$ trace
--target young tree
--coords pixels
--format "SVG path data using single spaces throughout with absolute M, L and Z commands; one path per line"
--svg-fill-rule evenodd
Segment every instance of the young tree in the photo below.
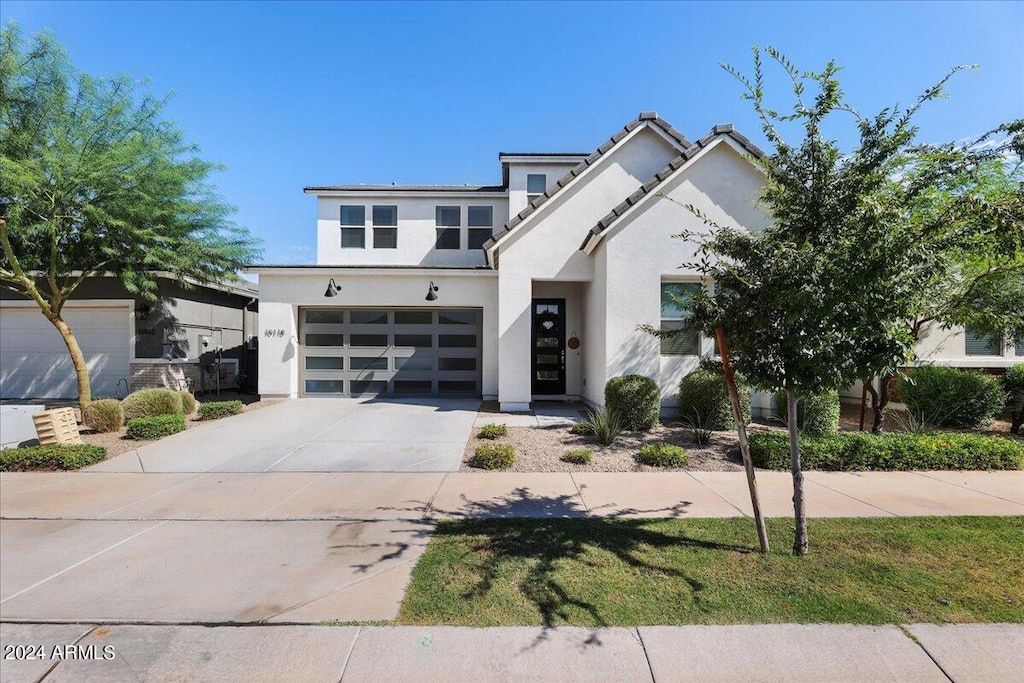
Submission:
M 808 542 L 796 412 L 799 396 L 848 387 L 869 368 L 899 367 L 910 357 L 913 341 L 904 324 L 911 317 L 916 297 L 934 270 L 935 255 L 922 243 L 903 240 L 890 229 L 904 210 L 890 181 L 903 156 L 911 151 L 917 130 L 911 122 L 924 103 L 942 96 L 943 87 L 955 70 L 923 94 L 908 109 L 886 109 L 871 118 L 862 118 L 846 105 L 836 77 L 839 69 L 832 61 L 820 73 L 800 72 L 772 47 L 764 51 L 789 76 L 795 101 L 791 111 L 780 114 L 765 103 L 762 54 L 755 46 L 753 78 L 748 78 L 732 67 L 723 66 L 743 84 L 772 149 L 767 157 L 758 161 L 766 178 L 760 200 L 772 225 L 759 233 L 716 224 L 693 207 L 687 207 L 712 227 L 709 234 L 683 233 L 680 237 L 698 242 L 698 258 L 691 266 L 716 283 L 715 291 L 695 295 L 693 324 L 707 333 L 722 326 L 736 359 L 736 368 L 753 384 L 765 390 L 784 389 L 787 394 L 791 467 L 794 485 L 795 555 L 807 554 Z M 853 148 L 845 151 L 824 131 L 837 115 L 853 115 L 859 135 Z M 790 144 L 783 135 L 782 128 L 795 125 L 800 139 Z
M 92 398 L 86 362 L 73 331 L 62 315 L 63 306 L 83 281 L 96 274 L 115 273 L 130 291 L 152 299 L 156 290 L 154 271 L 169 271 L 186 283 L 237 277 L 236 270 L 258 254 L 258 243 L 228 220 L 233 209 L 225 204 L 208 183 L 208 175 L 218 167 L 198 158 L 196 147 L 186 142 L 176 125 L 162 117 L 165 101 L 140 90 L 127 76 L 101 80 L 75 70 L 61 46 L 47 33 L 40 34 L 26 47 L 13 23 L 0 31 L 0 218 L 0 285 L 30 297 L 62 336 L 77 372 L 79 402 L 84 405 Z

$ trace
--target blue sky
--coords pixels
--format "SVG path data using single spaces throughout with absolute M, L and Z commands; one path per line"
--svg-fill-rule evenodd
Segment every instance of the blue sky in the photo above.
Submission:
M 830 58 L 845 66 L 840 79 L 849 102 L 865 113 L 898 101 L 907 102 L 956 64 L 976 63 L 981 69 L 957 77 L 949 89 L 951 99 L 931 105 L 919 119 L 923 139 L 937 142 L 970 136 L 1024 114 L 1024 60 L 1019 49 L 1024 29 L 1024 3 L 486 3 L 67 2 L 58 3 L 3 1 L 2 20 L 16 20 L 27 36 L 48 27 L 67 48 L 76 67 L 98 76 L 124 72 L 149 80 L 154 93 L 175 93 L 167 112 L 202 149 L 204 157 L 228 166 L 214 179 L 221 193 L 239 209 L 236 220 L 265 241 L 264 262 L 303 263 L 315 261 L 315 200 L 301 193 L 304 185 L 334 183 L 500 183 L 499 151 L 590 151 L 642 110 L 656 110 L 691 139 L 704 134 L 716 123 L 731 122 L 756 141 L 764 139 L 737 82 L 716 65 L 723 60 L 749 72 L 752 44 L 778 46 L 800 69 L 818 69 Z M 788 104 L 784 80 L 770 80 L 780 106 Z

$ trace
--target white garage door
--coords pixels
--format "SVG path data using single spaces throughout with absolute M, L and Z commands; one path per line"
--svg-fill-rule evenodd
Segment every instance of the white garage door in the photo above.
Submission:
M 58 331 L 36 308 L 2 307 L 0 311 L 0 397 L 7 399 L 42 398 L 77 398 L 76 376 L 66 347 Z M 77 307 L 65 306 L 64 317 L 75 334 L 89 367 L 93 398 L 115 396 L 119 379 L 130 377 L 130 338 L 128 309 L 124 307 Z
M 481 311 L 476 309 L 378 309 L 304 308 L 300 312 L 302 394 L 308 396 L 336 395 L 351 396 L 432 396 L 479 397 L 481 392 Z

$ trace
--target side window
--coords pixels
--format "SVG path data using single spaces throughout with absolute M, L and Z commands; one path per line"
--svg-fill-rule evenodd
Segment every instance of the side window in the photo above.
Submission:
M 969 326 L 965 328 L 965 355 L 970 356 L 1001 356 L 1003 352 L 1003 343 L 1002 336 L 997 333 L 992 333 L 974 330 Z
M 341 248 L 365 248 L 365 206 L 359 205 L 342 205 L 340 209 L 341 243 Z
M 691 315 L 691 301 L 701 289 L 701 285 L 697 283 L 663 282 L 661 286 L 661 314 L 660 329 L 664 331 L 677 330 L 684 330 Z M 699 332 L 695 330 L 687 330 L 661 340 L 661 356 L 695 356 L 700 354 Z
M 493 207 L 489 206 L 469 206 L 467 210 L 468 240 L 467 249 L 478 249 L 482 248 L 484 243 L 491 237 L 493 230 Z
M 373 247 L 379 249 L 397 249 L 398 205 L 373 205 L 372 210 L 373 238 Z
M 452 250 L 461 248 L 461 206 L 436 206 L 436 234 L 435 249 L 442 250 Z
M 527 174 L 527 195 L 528 201 L 531 201 L 545 192 L 547 183 L 545 174 Z

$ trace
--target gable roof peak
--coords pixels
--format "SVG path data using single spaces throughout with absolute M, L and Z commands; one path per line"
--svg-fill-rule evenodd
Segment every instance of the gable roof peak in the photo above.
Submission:
M 641 111 L 638 117 L 639 120 L 655 120 L 659 118 L 657 111 Z

